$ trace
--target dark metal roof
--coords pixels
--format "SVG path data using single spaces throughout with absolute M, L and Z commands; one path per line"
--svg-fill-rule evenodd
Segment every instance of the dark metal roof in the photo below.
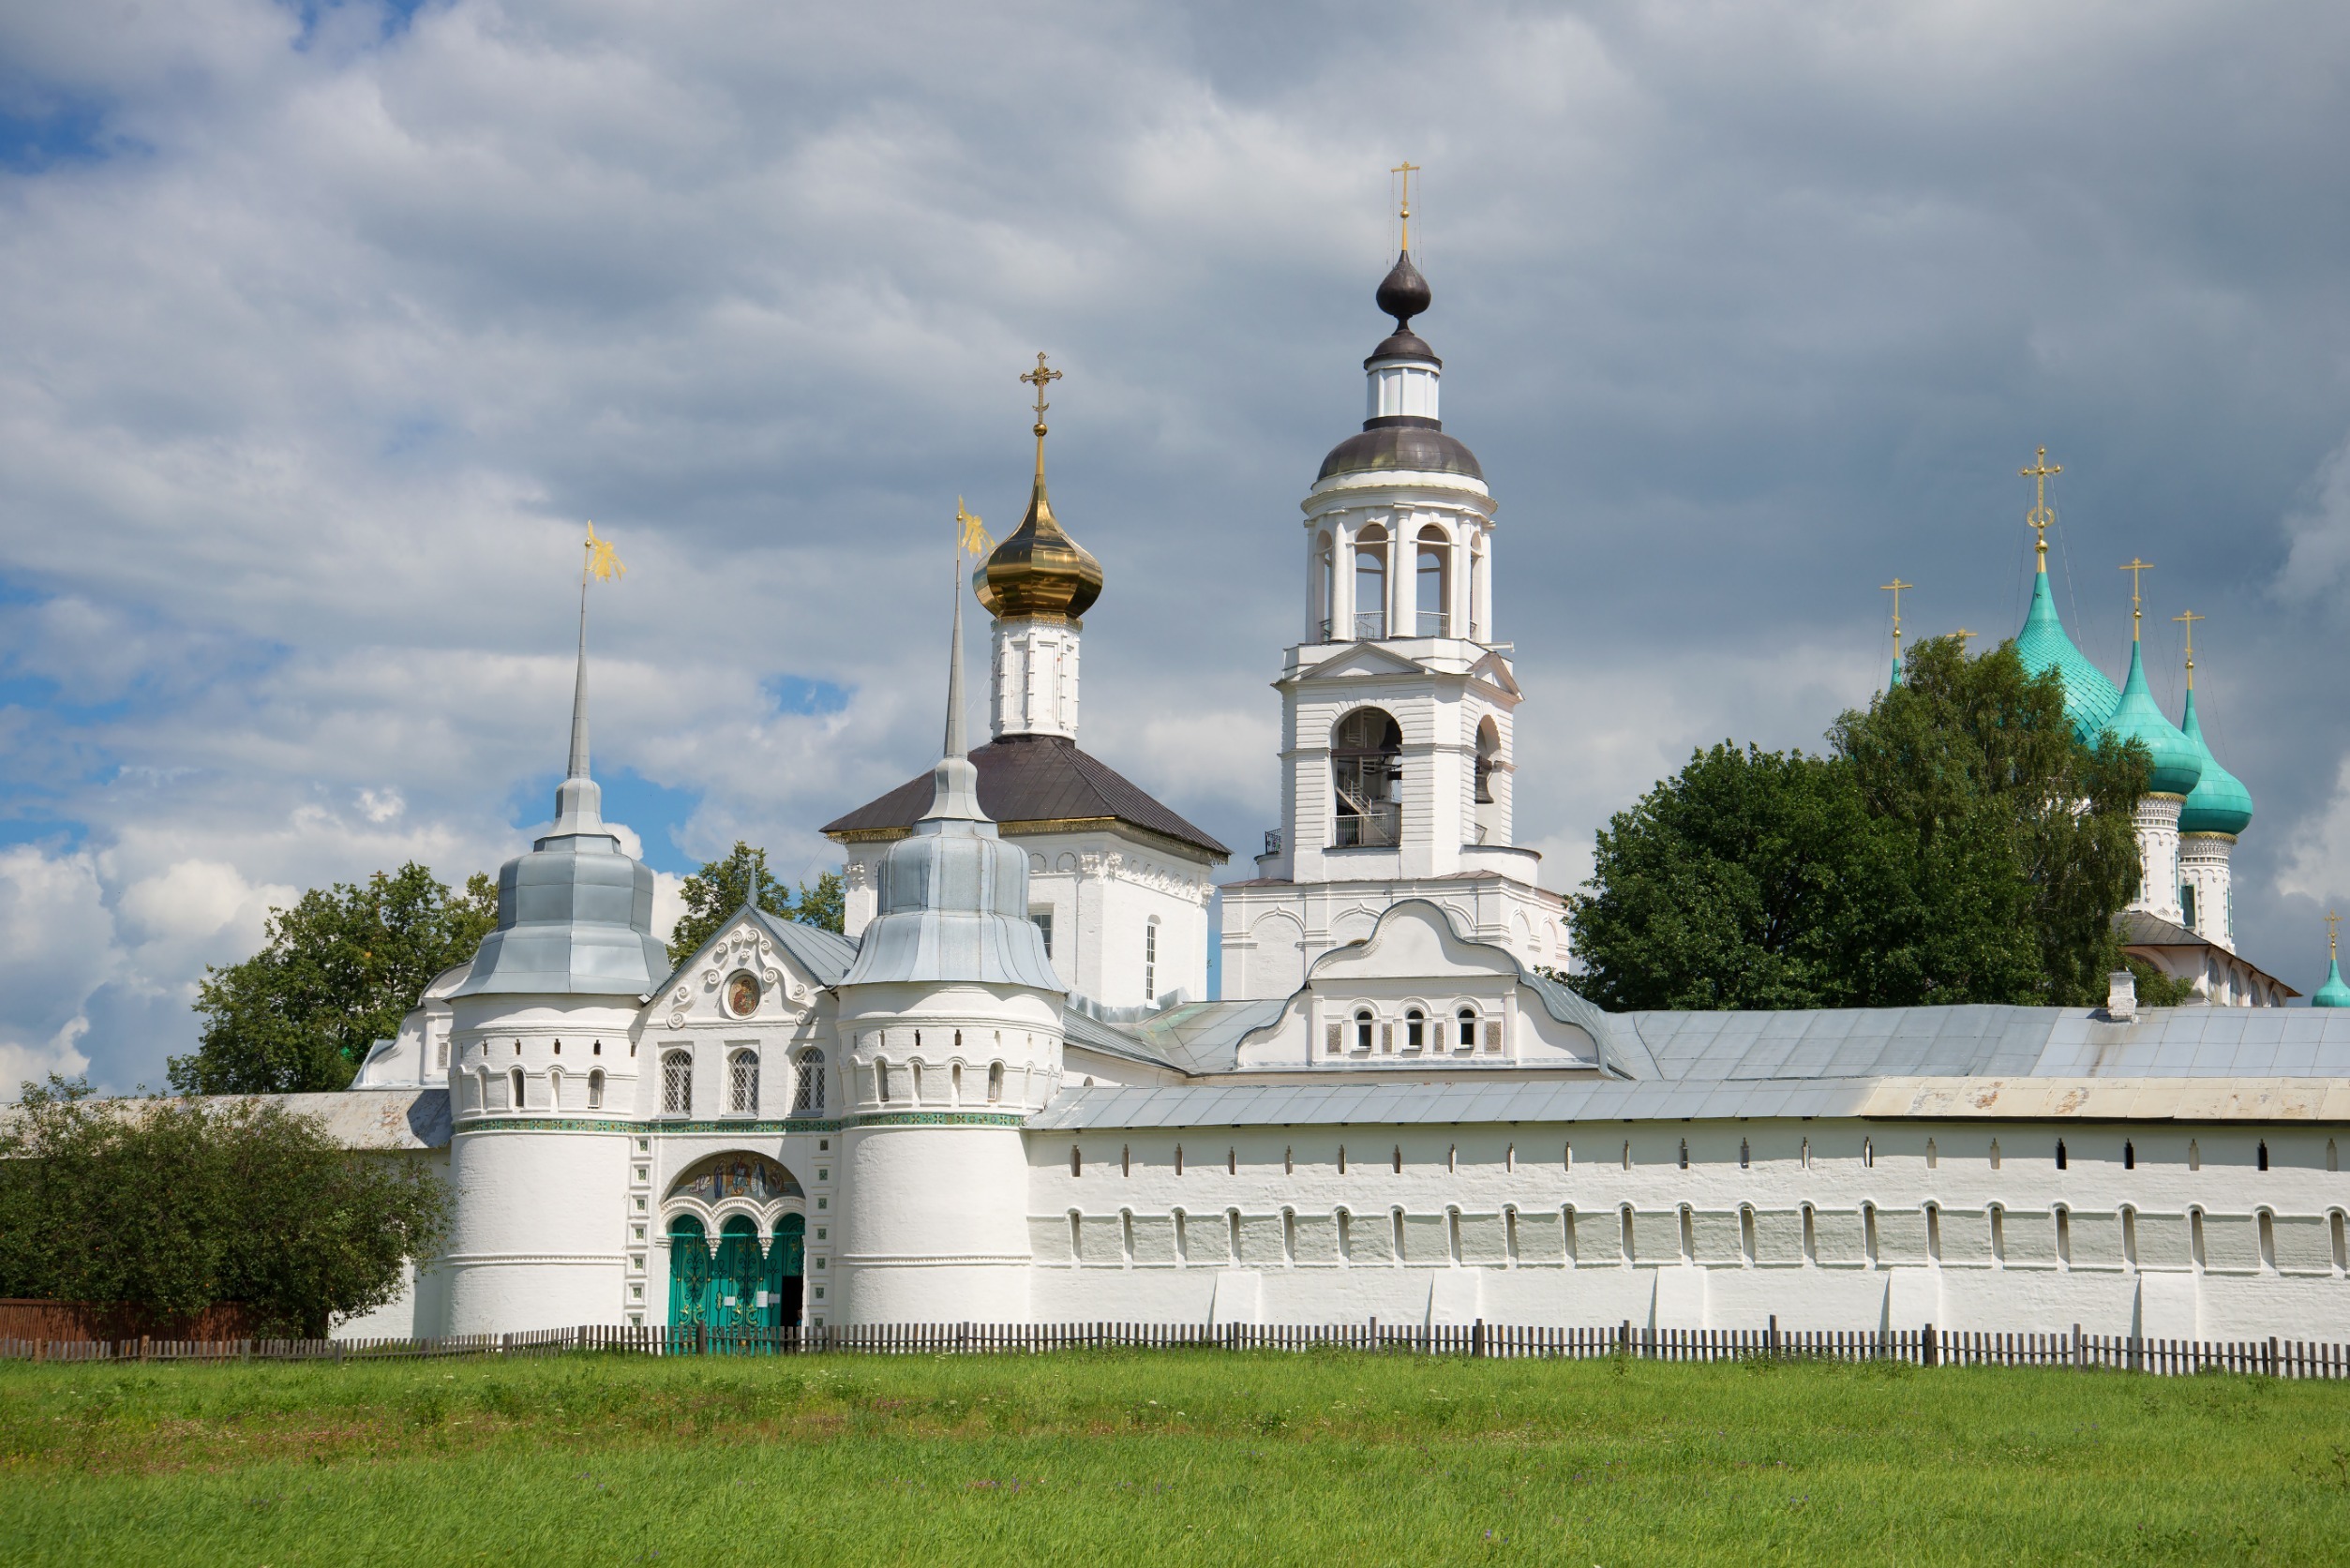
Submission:
M 981 809 L 995 822 L 1009 824 L 1108 818 L 1200 849 L 1218 861 L 1230 858 L 1229 848 L 1062 737 L 1039 735 L 1004 736 L 967 754 L 979 772 L 978 794 Z M 929 807 L 933 792 L 932 773 L 928 769 L 906 784 L 826 825 L 822 831 L 832 836 L 909 829 Z
M 1316 480 L 1345 472 L 1385 470 L 1390 470 L 1458 473 L 1482 481 L 1484 476 L 1478 461 L 1462 442 L 1443 431 L 1433 421 L 1408 424 L 1400 422 L 1382 422 L 1342 441 L 1325 458 Z

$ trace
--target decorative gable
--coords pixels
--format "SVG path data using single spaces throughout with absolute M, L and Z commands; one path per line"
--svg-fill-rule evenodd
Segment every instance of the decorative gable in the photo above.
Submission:
M 679 1030 L 690 1023 L 794 1023 L 822 987 L 792 954 L 783 949 L 749 910 L 739 912 L 673 975 L 666 994 L 656 1000 L 656 1010 L 665 1011 L 666 1027 Z
M 1418 676 L 1429 673 L 1426 666 L 1376 643 L 1358 642 L 1299 675 L 1296 679 L 1299 683 L 1345 678 L 1390 678 L 1401 675 Z

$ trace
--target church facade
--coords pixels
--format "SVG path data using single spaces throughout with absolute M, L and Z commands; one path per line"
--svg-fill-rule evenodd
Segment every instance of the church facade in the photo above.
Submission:
M 651 933 L 651 878 L 604 820 L 588 754 L 584 635 L 570 766 L 548 829 L 501 872 L 499 927 L 372 1055 L 331 1109 L 352 1143 L 429 1162 L 455 1190 L 455 1224 L 403 1301 L 344 1333 L 480 1333 L 576 1324 L 1119 1322 L 1640 1323 L 1660 1327 L 2067 1329 L 2183 1337 L 2349 1337 L 2350 1011 L 2206 1005 L 2140 1011 L 2124 987 L 2098 1010 L 1989 1007 L 1763 1013 L 1606 1013 L 1551 977 L 1567 963 L 1560 900 L 1513 834 L 1519 687 L 1494 610 L 1497 505 L 1475 457 L 1440 421 L 1441 360 L 1411 326 L 1431 296 L 1406 252 L 1377 292 L 1395 327 L 1367 359 L 1367 420 L 1326 456 L 1303 503 L 1299 636 L 1280 659 L 1281 822 L 1247 877 L 1213 881 L 1231 851 L 1078 746 L 1079 650 L 1103 574 L 1051 511 L 1040 366 L 1029 512 L 972 578 L 990 622 L 989 739 L 966 743 L 959 594 L 942 755 L 933 769 L 827 826 L 847 866 L 845 934 L 741 910 L 680 965 Z M 2251 810 L 2222 790 L 2190 709 L 2146 812 L 2147 919 L 2231 952 L 2224 854 Z M 2022 639 L 2027 659 L 2063 668 L 2083 724 L 2146 725 L 2141 665 L 2107 708 L 2056 620 L 2043 574 Z M 1207 994 L 1211 920 L 1223 955 L 1221 995 Z

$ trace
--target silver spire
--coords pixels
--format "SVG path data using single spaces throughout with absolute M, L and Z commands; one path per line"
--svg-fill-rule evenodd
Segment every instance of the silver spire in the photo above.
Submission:
M 989 822 L 977 799 L 978 769 L 968 759 L 963 679 L 962 555 L 959 548 L 956 555 L 947 710 L 942 756 L 934 773 L 934 801 L 921 821 L 954 821 Z

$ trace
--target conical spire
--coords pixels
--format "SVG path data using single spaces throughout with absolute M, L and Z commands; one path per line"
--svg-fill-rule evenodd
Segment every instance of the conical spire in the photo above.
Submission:
M 566 775 L 558 787 L 555 822 L 550 837 L 606 832 L 600 814 L 600 786 L 590 777 L 590 748 L 587 706 L 587 621 L 589 573 L 584 570 L 582 576 L 574 702 Z
M 2249 825 L 2253 814 L 2253 800 L 2244 785 L 2220 764 L 2211 752 L 2200 725 L 2193 686 L 2187 690 L 2181 731 L 2197 750 L 2200 767 L 2198 781 L 2183 805 L 2178 827 L 2182 833 L 2222 833 L 2239 836 Z
M 977 800 L 978 768 L 968 760 L 963 676 L 964 650 L 961 603 L 962 556 L 958 550 L 954 568 L 950 663 L 943 754 L 934 774 L 934 800 L 921 821 L 989 821 Z
M 2136 739 L 2145 744 L 2153 761 L 2148 786 L 2151 793 L 2186 797 L 2195 788 L 2201 774 L 2201 760 L 2196 746 L 2164 716 L 2151 695 L 2144 671 L 2141 645 L 2133 639 L 2130 669 L 2121 694 L 2106 726 L 2123 740 Z

